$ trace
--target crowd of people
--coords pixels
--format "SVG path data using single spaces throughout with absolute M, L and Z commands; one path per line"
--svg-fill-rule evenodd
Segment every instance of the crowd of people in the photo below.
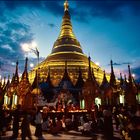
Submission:
M 33 111 L 29 111 L 21 110 L 20 105 L 18 105 L 16 110 L 13 111 L 5 110 L 0 109 L 0 136 L 5 135 L 6 135 L 6 131 L 11 130 L 13 131 L 13 136 L 12 134 L 11 139 L 16 139 L 19 135 L 19 129 L 21 129 L 21 136 L 22 140 L 25 140 L 27 136 L 29 138 L 28 139 L 32 140 L 31 130 L 30 129 L 30 125 L 34 125 L 35 129 L 34 135 L 39 138 L 42 137 L 42 132 L 47 133 L 45 132 L 50 133 L 53 135 L 57 135 L 57 134 L 62 132 L 66 132 L 70 130 L 81 131 L 81 134 L 84 135 L 92 136 L 96 133 L 102 133 L 104 136 L 106 140 L 113 140 L 114 136 L 113 135 L 114 131 L 118 131 L 122 135 L 122 139 L 127 140 L 129 139 L 134 140 L 140 140 L 140 105 L 134 106 L 125 106 L 121 105 L 113 106 L 94 106 L 94 111 L 84 112 L 79 113 L 73 112 L 63 112 L 58 113 L 44 112 L 38 108 L 37 109 Z

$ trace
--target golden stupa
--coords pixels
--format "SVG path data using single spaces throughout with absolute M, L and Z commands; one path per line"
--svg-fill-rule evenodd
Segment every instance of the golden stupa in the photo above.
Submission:
M 76 38 L 73 32 L 69 10 L 69 5 L 67 0 L 66 0 L 64 4 L 64 14 L 61 27 L 61 30 L 57 40 L 55 42 L 53 46 L 51 54 L 47 56 L 47 57 L 44 61 L 40 63 L 30 72 L 29 77 L 29 78 L 31 82 L 34 80 L 35 74 L 35 72 L 38 68 L 39 78 L 41 81 L 46 79 L 46 78 L 48 74 L 48 70 L 50 69 L 50 74 L 52 82 L 54 86 L 57 86 L 61 80 L 63 76 L 65 67 L 65 63 L 67 60 L 67 69 L 72 82 L 75 84 L 77 80 L 79 72 L 79 67 L 81 70 L 83 79 L 86 80 L 88 76 L 88 58 L 83 52 L 81 46 L 79 42 Z M 91 62 L 91 68 L 92 68 L 97 81 L 97 82 L 101 83 L 101 82 L 103 78 L 103 74 L 104 74 L 100 67 L 93 62 Z M 107 75 L 107 79 L 109 79 L 109 75 Z

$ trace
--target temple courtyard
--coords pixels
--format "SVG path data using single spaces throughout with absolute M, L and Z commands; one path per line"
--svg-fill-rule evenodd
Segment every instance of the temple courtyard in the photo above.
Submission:
M 43 132 L 43 136 L 42 138 L 38 138 L 34 136 L 35 128 L 35 127 L 31 125 L 30 127 L 32 135 L 32 139 L 35 140 L 39 139 L 40 140 L 77 140 L 75 139 L 80 140 L 105 140 L 104 136 L 102 135 L 104 134 L 98 133 L 92 134 L 92 136 L 85 136 L 81 134 L 83 133 L 79 132 L 73 130 L 65 132 L 60 133 L 56 135 L 53 135 L 46 132 Z M 5 136 L 1 136 L 3 137 L 0 139 L 4 140 L 8 140 L 10 139 L 12 135 L 12 131 L 7 131 Z M 114 138 L 115 136 L 114 140 L 120 140 L 122 139 L 121 136 L 118 131 L 114 130 Z M 19 132 L 18 139 L 16 140 L 20 140 L 21 138 L 21 132 L 19 129 Z

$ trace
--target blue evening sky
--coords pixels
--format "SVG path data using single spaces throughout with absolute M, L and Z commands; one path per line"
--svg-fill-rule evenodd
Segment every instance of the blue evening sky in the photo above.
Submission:
M 104 70 L 110 73 L 110 60 L 112 59 L 114 63 L 114 69 L 117 76 L 120 72 L 125 73 L 127 72 L 127 65 L 130 64 L 133 72 L 136 76 L 137 79 L 140 75 L 140 0 L 73 0 L 71 1 L 69 0 L 69 9 L 71 16 L 72 23 L 74 32 L 77 38 L 81 44 L 83 50 L 86 55 L 90 55 L 94 62 L 99 62 L 100 66 Z M 62 19 L 64 11 L 63 5 L 64 1 L 62 0 L 5 0 L 0 0 L 0 10 L 1 14 L 0 19 L 0 75 L 7 76 L 15 71 L 15 62 L 19 59 L 19 72 L 22 73 L 24 66 L 24 60 L 27 55 L 29 58 L 29 63 L 36 63 L 36 56 L 30 52 L 26 52 L 21 48 L 25 45 L 33 46 L 37 46 L 40 53 L 40 61 L 46 58 L 48 54 L 50 54 L 54 42 L 58 37 L 61 26 Z

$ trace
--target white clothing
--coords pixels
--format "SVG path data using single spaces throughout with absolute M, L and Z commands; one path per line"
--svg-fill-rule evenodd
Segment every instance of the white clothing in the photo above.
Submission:
M 42 114 L 40 112 L 36 114 L 35 119 L 35 123 L 38 124 L 42 124 L 43 120 L 42 119 Z
M 83 130 L 86 131 L 90 131 L 91 130 L 91 126 L 89 122 L 85 123 L 83 125 Z

